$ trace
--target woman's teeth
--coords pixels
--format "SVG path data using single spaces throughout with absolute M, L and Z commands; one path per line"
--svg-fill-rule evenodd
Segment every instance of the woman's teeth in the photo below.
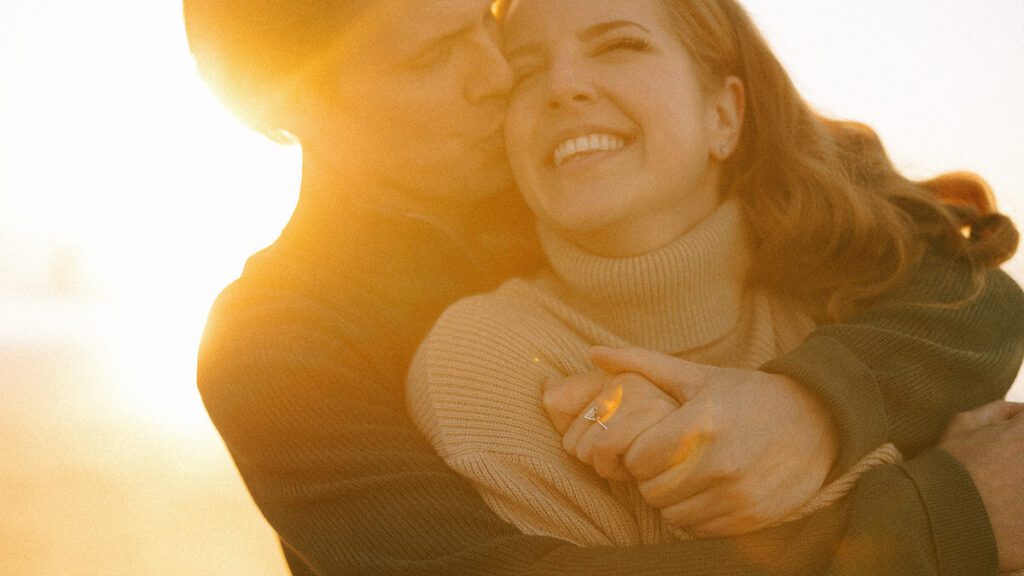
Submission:
M 621 138 L 606 134 L 591 134 L 567 140 L 558 146 L 554 152 L 553 161 L 555 166 L 559 167 L 574 158 L 588 153 L 621 149 L 625 146 L 625 141 Z

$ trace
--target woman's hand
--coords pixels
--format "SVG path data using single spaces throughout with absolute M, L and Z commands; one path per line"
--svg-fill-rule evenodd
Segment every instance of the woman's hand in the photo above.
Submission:
M 560 435 L 564 435 L 571 425 L 584 413 L 594 400 L 609 383 L 611 378 L 608 374 L 600 370 L 595 370 L 590 372 L 568 376 L 563 378 L 553 378 L 543 383 L 542 402 L 554 427 Z
M 629 373 L 613 375 L 600 371 L 547 381 L 543 400 L 553 424 L 563 436 L 563 446 L 566 452 L 593 468 L 601 477 L 615 481 L 634 480 L 622 463 L 622 457 L 639 435 L 680 407 L 675 400 L 641 376 Z M 588 419 L 588 410 L 596 411 Z
M 682 405 L 666 416 L 659 414 L 630 444 L 623 457 L 624 468 L 639 482 L 640 490 L 649 503 L 658 508 L 669 523 L 700 537 L 729 536 L 765 528 L 796 511 L 820 490 L 839 453 L 838 434 L 831 415 L 818 399 L 788 378 L 755 371 L 721 368 L 692 363 L 648 350 L 595 348 L 592 359 L 606 372 L 620 375 L 637 374 L 652 382 Z M 632 411 L 611 421 L 618 428 L 629 428 L 628 418 L 642 417 Z M 604 461 L 604 455 L 596 452 L 591 457 L 595 463 Z M 606 431 L 589 428 L 588 435 Z M 594 442 L 595 449 L 602 449 L 604 445 Z M 630 390 L 624 387 L 624 401 Z
M 1020 490 L 1024 483 L 1024 403 L 995 402 L 955 417 L 938 445 L 959 460 L 971 476 L 986 508 L 996 540 L 1001 571 L 1024 570 L 1024 499 Z

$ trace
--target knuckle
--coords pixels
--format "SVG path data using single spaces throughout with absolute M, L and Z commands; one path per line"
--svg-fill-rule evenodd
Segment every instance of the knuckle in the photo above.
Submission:
M 557 395 L 556 391 L 549 389 L 545 389 L 542 394 L 542 402 L 546 409 L 550 409 L 557 406 Z
M 615 376 L 614 380 L 619 384 L 623 386 L 634 386 L 640 384 L 645 384 L 649 381 L 641 375 L 634 373 L 622 373 Z
M 569 435 L 565 435 L 567 436 L 563 437 L 562 446 L 566 453 L 575 456 L 576 448 L 576 444 L 574 440 Z
M 664 510 L 673 503 L 659 490 L 650 490 L 648 495 L 645 499 L 650 505 L 656 508 Z
M 574 399 L 574 391 L 568 387 L 561 386 L 557 387 L 548 387 L 543 390 L 542 397 L 542 401 L 544 405 L 550 408 L 559 408 L 571 404 Z
M 611 440 L 604 438 L 598 438 L 592 442 L 590 449 L 595 459 L 601 458 L 602 459 L 606 459 L 617 455 L 614 445 Z
M 671 507 L 661 510 L 661 515 L 664 521 L 670 525 L 680 528 L 682 528 L 686 526 L 687 519 L 685 515 L 679 511 Z
M 623 464 L 628 471 L 634 476 L 641 479 L 647 479 L 652 477 L 657 472 L 655 469 L 655 459 L 641 446 L 633 445 L 624 455 L 622 459 Z
M 1024 412 L 1023 412 L 1012 420 L 1009 426 L 1009 432 L 1011 436 L 1015 441 L 1020 442 L 1024 441 Z M 1024 450 L 1024 446 L 1017 446 L 1018 449 Z
M 713 470 L 712 475 L 722 483 L 730 486 L 729 491 L 730 493 L 741 490 L 740 483 L 743 478 L 743 470 L 736 464 L 729 463 L 718 467 L 717 469 Z
M 727 502 L 733 510 L 738 510 L 749 511 L 755 500 L 750 492 L 741 488 L 734 488 L 726 492 L 727 496 L 725 498 Z M 747 512 L 742 513 L 746 514 Z
M 951 420 L 952 423 L 957 424 L 964 423 L 969 417 L 969 413 L 965 412 L 960 412 L 955 414 Z
M 625 468 L 635 475 L 642 471 L 642 464 L 643 460 L 629 450 L 623 457 L 622 461 Z
M 661 486 L 653 482 L 640 482 L 638 485 L 641 495 L 650 505 L 656 508 L 664 509 L 672 503 L 668 496 L 667 491 Z
M 633 480 L 632 476 L 619 464 L 616 468 L 613 475 L 610 479 L 621 482 L 628 482 Z
M 610 480 L 618 480 L 622 478 L 623 472 L 617 458 L 601 457 L 596 457 L 594 461 L 594 467 L 595 469 L 601 477 Z
M 658 415 L 666 416 L 678 408 L 678 405 L 671 400 L 663 396 L 659 396 L 655 400 L 651 409 L 651 412 Z
M 611 465 L 606 458 L 596 457 L 593 463 L 593 468 L 601 478 L 611 479 L 609 477 L 614 471 L 614 466 Z

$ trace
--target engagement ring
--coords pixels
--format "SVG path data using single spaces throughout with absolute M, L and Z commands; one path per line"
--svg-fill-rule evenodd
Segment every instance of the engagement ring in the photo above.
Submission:
M 599 418 L 598 413 L 599 412 L 597 407 L 590 407 L 584 415 L 584 419 L 593 422 L 595 422 L 599 425 L 605 430 L 608 430 L 608 426 Z

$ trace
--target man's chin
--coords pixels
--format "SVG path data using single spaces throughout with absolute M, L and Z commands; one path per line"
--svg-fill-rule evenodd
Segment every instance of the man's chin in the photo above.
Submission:
M 490 166 L 486 166 L 474 171 L 463 173 L 460 178 L 451 179 L 446 191 L 439 189 L 439 195 L 447 198 L 454 203 L 463 202 L 471 204 L 497 196 L 514 188 L 514 182 L 511 170 L 503 159 L 499 162 L 493 162 Z
M 510 168 L 503 158 L 502 161 L 492 169 L 487 171 L 486 183 L 480 187 L 480 196 L 485 197 L 489 197 L 514 189 L 514 179 Z

